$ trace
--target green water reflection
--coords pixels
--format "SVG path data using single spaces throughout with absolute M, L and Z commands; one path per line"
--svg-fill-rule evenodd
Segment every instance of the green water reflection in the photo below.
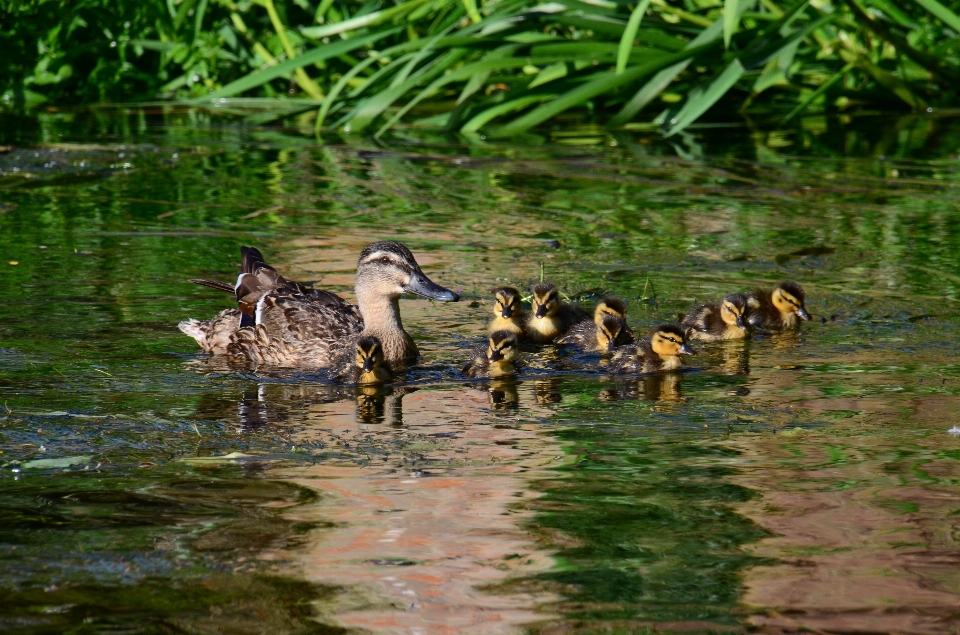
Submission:
M 956 419 L 960 245 L 960 128 L 949 118 L 813 122 L 788 132 L 712 131 L 674 141 L 584 128 L 504 146 L 461 146 L 446 138 L 337 139 L 324 146 L 294 129 L 265 130 L 195 113 L 135 112 L 6 117 L 0 156 L 0 240 L 5 301 L 0 306 L 0 579 L 0 629 L 12 632 L 424 632 L 699 632 L 745 629 L 944 632 L 957 626 L 952 609 L 960 589 L 955 573 L 960 443 L 948 431 Z M 396 238 L 410 245 L 431 277 L 464 293 L 458 306 L 403 300 L 404 321 L 423 353 L 423 363 L 403 376 L 404 384 L 373 395 L 323 384 L 309 374 L 259 373 L 202 357 L 175 324 L 229 307 L 229 297 L 184 282 L 189 277 L 234 278 L 239 244 L 257 244 L 283 273 L 349 295 L 358 250 L 373 238 Z M 792 277 L 804 283 L 815 320 L 800 333 L 704 346 L 683 377 L 611 380 L 592 357 L 554 350 L 527 352 L 527 369 L 516 383 L 465 385 L 456 371 L 485 328 L 491 286 L 536 282 L 542 271 L 568 293 L 589 302 L 610 291 L 628 299 L 633 329 L 643 331 L 684 311 L 695 301 Z

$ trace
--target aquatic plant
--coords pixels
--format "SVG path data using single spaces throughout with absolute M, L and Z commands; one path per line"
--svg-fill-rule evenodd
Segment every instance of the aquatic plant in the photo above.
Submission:
M 960 15 L 937 0 L 803 0 L 790 4 L 777 0 L 569 0 L 545 2 L 526 0 L 363 0 L 240 0 L 155 0 L 140 3 L 99 0 L 0 0 L 0 45 L 8 53 L 0 63 L 2 102 L 9 107 L 81 101 L 187 99 L 212 105 L 241 95 L 273 98 L 264 120 L 309 110 L 316 112 L 315 127 L 381 133 L 401 123 L 508 137 L 572 113 L 614 127 L 640 123 L 662 127 L 667 136 L 680 132 L 716 106 L 789 120 L 810 109 L 905 108 L 919 111 L 955 101 L 960 71 Z

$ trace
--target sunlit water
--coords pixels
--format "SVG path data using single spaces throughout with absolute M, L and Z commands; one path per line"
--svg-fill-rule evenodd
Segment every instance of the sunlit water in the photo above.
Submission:
M 451 139 L 333 140 L 326 147 L 295 129 L 264 130 L 190 115 L 135 113 L 4 119 L 0 172 L 0 268 L 4 279 L 0 326 L 0 629 L 5 632 L 378 633 L 769 632 L 940 633 L 960 630 L 960 488 L 958 337 L 960 289 L 960 129 L 947 119 L 877 119 L 850 127 L 815 121 L 791 133 L 716 131 L 675 140 L 578 128 L 508 146 L 458 146 Z M 464 294 L 458 305 L 403 299 L 402 314 L 424 357 L 397 385 L 367 395 L 307 373 L 255 371 L 204 357 L 175 324 L 229 307 L 231 296 L 188 284 L 187 277 L 235 278 L 239 244 L 256 245 L 283 274 L 350 297 L 358 251 L 373 239 L 401 239 L 433 279 Z M 759 337 L 748 343 L 703 344 L 683 375 L 612 380 L 593 356 L 549 348 L 525 351 L 526 368 L 517 382 L 467 382 L 458 373 L 470 349 L 482 340 L 494 285 L 530 286 L 542 275 L 588 305 L 609 291 L 628 299 L 633 330 L 644 332 L 702 300 L 791 278 L 804 284 L 813 318 L 799 333 Z

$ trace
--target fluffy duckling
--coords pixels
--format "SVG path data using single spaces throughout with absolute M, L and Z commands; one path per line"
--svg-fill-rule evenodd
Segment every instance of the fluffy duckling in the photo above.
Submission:
M 540 344 L 553 342 L 556 338 L 564 334 L 571 326 L 589 317 L 583 310 L 560 300 L 558 288 L 550 283 L 542 283 L 532 286 L 533 299 L 532 304 L 532 311 L 526 322 L 525 335 L 534 343 Z
M 588 320 L 583 320 L 575 324 L 562 336 L 556 340 L 558 344 L 564 344 L 576 346 L 588 352 L 596 352 L 611 353 L 615 347 L 629 344 L 633 342 L 633 334 L 626 322 L 626 305 L 622 300 L 615 298 L 604 298 L 596 307 L 592 322 Z
M 682 321 L 681 326 L 688 340 L 714 341 L 723 340 L 745 339 L 748 335 L 748 301 L 746 295 L 738 293 L 728 295 L 719 303 L 700 304 L 691 311 Z
M 462 372 L 469 377 L 488 377 L 495 378 L 515 375 L 517 371 L 516 367 L 518 343 L 516 335 L 510 331 L 502 330 L 489 334 L 487 346 L 478 348 L 473 351 L 471 359 L 464 367 Z
M 344 382 L 364 386 L 380 384 L 390 381 L 392 377 L 389 365 L 386 363 L 382 344 L 378 338 L 371 336 L 365 336 L 357 340 L 355 347 L 355 357 L 341 373 L 341 378 Z
M 811 318 L 805 307 L 804 300 L 804 291 L 800 285 L 792 281 L 785 281 L 780 283 L 771 291 L 757 289 L 747 295 L 747 303 L 749 310 L 748 322 L 751 326 L 772 329 L 788 329 L 797 327 L 800 320 L 810 320 Z
M 490 323 L 489 328 L 490 333 L 503 330 L 509 331 L 518 336 L 522 334 L 526 317 L 522 308 L 520 292 L 514 288 L 508 287 L 503 287 L 494 290 L 494 296 L 495 300 L 493 312 L 495 317 Z
M 655 330 L 649 340 L 639 340 L 637 344 L 620 348 L 611 360 L 607 370 L 614 374 L 637 374 L 679 370 L 683 365 L 680 355 L 696 354 L 686 342 L 683 331 L 678 324 L 663 324 Z

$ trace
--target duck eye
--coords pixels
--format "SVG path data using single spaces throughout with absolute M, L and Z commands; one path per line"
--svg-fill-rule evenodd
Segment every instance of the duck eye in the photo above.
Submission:
M 384 256 L 380 258 L 380 263 L 385 265 L 390 264 L 390 260 L 388 257 Z

